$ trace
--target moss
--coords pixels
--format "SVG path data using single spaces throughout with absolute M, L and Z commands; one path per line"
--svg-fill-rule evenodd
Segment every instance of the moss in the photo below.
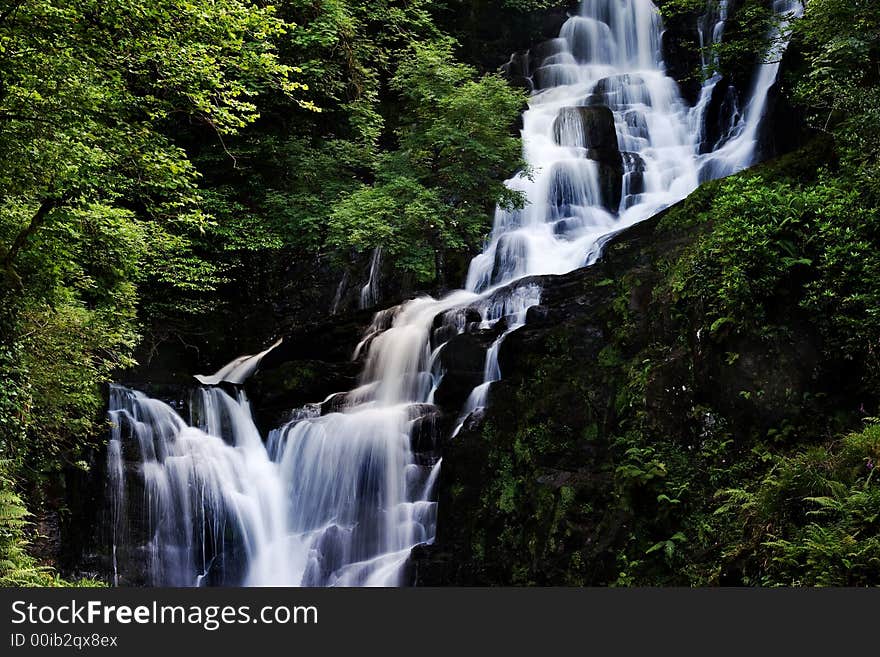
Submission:
M 746 216 L 735 197 L 752 191 L 796 198 L 823 183 L 815 172 L 830 155 L 826 139 L 784 160 L 703 187 L 684 202 L 620 235 L 596 267 L 545 281 L 546 318 L 510 334 L 500 354 L 504 379 L 493 386 L 484 424 L 462 431 L 444 458 L 444 470 L 455 482 L 454 500 L 441 499 L 439 537 L 458 563 L 444 583 L 510 584 L 667 585 L 829 583 L 877 583 L 874 542 L 880 533 L 877 516 L 866 513 L 877 483 L 872 478 L 867 490 L 866 459 L 880 460 L 871 437 L 850 437 L 835 446 L 829 461 L 827 442 L 860 421 L 855 399 L 870 412 L 878 407 L 876 393 L 859 365 L 841 356 L 854 345 L 841 339 L 859 329 L 836 330 L 836 343 L 823 340 L 823 321 L 839 322 L 840 312 L 802 310 L 811 279 L 780 259 L 799 255 L 751 252 L 752 245 L 735 232 Z M 756 231 L 783 220 L 776 200 L 754 214 Z M 736 264 L 746 262 L 757 269 L 746 277 L 751 287 L 741 297 L 733 296 Z M 484 549 L 477 564 L 472 549 L 455 550 L 477 534 Z M 861 270 L 828 284 L 842 286 L 863 278 Z M 869 344 L 860 345 L 866 362 Z

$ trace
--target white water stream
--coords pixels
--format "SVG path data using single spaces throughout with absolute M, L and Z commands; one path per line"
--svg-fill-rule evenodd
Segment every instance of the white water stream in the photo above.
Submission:
M 301 410 L 290 423 L 272 432 L 264 446 L 242 392 L 236 398 L 217 386 L 199 389 L 187 423 L 168 405 L 126 388 L 113 388 L 110 413 L 115 425 L 107 453 L 112 502 L 115 573 L 122 557 L 144 561 L 154 584 L 242 583 L 248 585 L 403 585 L 411 548 L 435 539 L 436 513 L 435 489 L 441 462 L 420 462 L 411 448 L 413 433 L 432 421 L 434 395 L 443 376 L 439 357 L 448 337 L 468 329 L 464 309 L 478 312 L 484 329 L 504 318 L 505 327 L 486 354 L 483 383 L 470 393 L 455 434 L 470 413 L 486 405 L 491 384 L 502 376 L 497 358 L 504 338 L 525 323 L 527 310 L 540 302 L 541 291 L 535 284 L 510 285 L 525 276 L 564 273 L 596 261 L 605 236 L 649 217 L 693 192 L 702 176 L 726 175 L 754 163 L 757 131 L 779 63 L 761 65 L 748 104 L 718 151 L 700 155 L 700 122 L 717 76 L 710 76 L 695 108 L 688 107 L 661 61 L 661 18 L 651 0 L 585 0 L 579 14 L 565 22 L 559 37 L 541 46 L 542 58 L 531 75 L 536 88 L 523 117 L 523 149 L 531 174 L 512 177 L 508 186 L 523 192 L 529 203 L 521 210 L 498 209 L 484 250 L 471 263 L 465 288 L 440 299 L 421 297 L 377 314 L 356 355 L 366 355 L 359 387 L 324 401 L 334 411 L 320 415 L 317 405 Z M 381 253 L 377 248 L 360 299 L 362 308 L 375 303 Z M 203 380 L 215 383 L 257 368 L 260 359 L 244 361 Z M 725 2 L 703 31 L 704 38 L 721 39 L 726 12 Z M 144 499 L 135 505 L 128 497 L 127 477 L 142 477 Z M 799 15 L 800 2 L 776 1 L 778 12 Z M 125 466 L 134 461 L 137 476 Z

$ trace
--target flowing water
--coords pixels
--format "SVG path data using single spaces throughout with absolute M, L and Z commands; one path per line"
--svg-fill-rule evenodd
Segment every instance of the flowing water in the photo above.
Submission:
M 698 103 L 690 108 L 680 96 L 676 82 L 666 75 L 661 53 L 662 23 L 651 0 L 585 0 L 578 15 L 569 17 L 558 36 L 533 52 L 530 78 L 535 90 L 523 118 L 523 149 L 530 171 L 507 182 L 529 201 L 520 210 L 497 209 L 486 247 L 471 262 L 465 288 L 440 299 L 422 297 L 378 313 L 354 355 L 365 360 L 358 387 L 301 409 L 263 442 L 252 420 L 245 395 L 207 386 L 195 391 L 188 422 L 172 407 L 130 389 L 113 387 L 110 414 L 114 427 L 108 449 L 108 487 L 111 497 L 114 578 L 135 563 L 141 563 L 150 583 L 177 585 L 222 584 L 271 585 L 404 585 L 407 559 L 413 546 L 434 541 L 436 521 L 435 488 L 442 461 L 418 457 L 411 446 L 416 434 L 431 433 L 437 413 L 432 400 L 444 376 L 440 355 L 449 337 L 466 330 L 489 329 L 503 319 L 504 327 L 485 355 L 483 382 L 469 396 L 455 429 L 456 435 L 470 414 L 486 405 L 491 384 L 502 376 L 497 357 L 505 337 L 525 323 L 528 309 L 540 302 L 541 289 L 532 282 L 515 282 L 530 275 L 564 273 L 595 262 L 608 235 L 647 218 L 690 193 L 701 179 L 734 172 L 754 162 L 758 128 L 779 63 L 760 65 L 747 107 L 733 119 L 724 143 L 706 152 L 700 127 L 717 77 L 706 59 L 707 79 Z M 234 362 L 201 382 L 239 384 L 257 368 L 262 354 Z M 704 16 L 699 30 L 705 43 L 722 38 L 727 4 L 722 2 Z M 381 251 L 376 249 L 360 300 L 361 308 L 376 304 Z M 777 12 L 799 15 L 799 2 L 776 1 Z
M 382 251 L 381 247 L 376 247 L 373 251 L 370 264 L 368 279 L 360 291 L 359 306 L 360 309 L 370 308 L 378 303 L 379 297 L 380 275 L 381 261 Z

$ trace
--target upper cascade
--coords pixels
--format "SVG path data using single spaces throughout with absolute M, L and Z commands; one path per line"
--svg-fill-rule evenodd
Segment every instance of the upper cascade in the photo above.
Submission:
M 584 0 L 578 15 L 568 19 L 557 36 L 531 53 L 533 94 L 523 117 L 522 140 L 527 169 L 508 181 L 509 188 L 523 192 L 524 208 L 497 208 L 486 247 L 470 263 L 465 288 L 438 299 L 424 296 L 378 313 L 354 355 L 365 362 L 358 387 L 299 410 L 263 444 L 250 420 L 246 397 L 233 398 L 214 387 L 199 392 L 191 427 L 170 408 L 134 392 L 117 389 L 111 397 L 111 418 L 118 422 L 108 452 L 114 516 L 114 568 L 125 572 L 124 557 L 137 553 L 149 561 L 153 584 L 403 585 L 410 551 L 417 544 L 434 542 L 437 504 L 434 490 L 442 460 L 423 445 L 436 443 L 434 396 L 445 376 L 442 353 L 451 336 L 505 322 L 485 355 L 483 382 L 469 396 L 453 433 L 486 404 L 491 384 L 503 376 L 497 355 L 505 337 L 525 323 L 528 309 L 540 303 L 541 289 L 534 281 L 516 281 L 530 275 L 561 274 L 595 262 L 609 236 L 684 198 L 703 180 L 752 165 L 759 126 L 779 63 L 761 64 L 749 101 L 719 145 L 707 150 L 701 128 L 708 98 L 719 76 L 709 75 L 698 103 L 692 108 L 681 97 L 677 83 L 666 74 L 661 48 L 662 22 L 658 9 L 650 0 Z M 232 364 L 211 378 L 238 384 L 257 367 L 262 355 Z M 361 297 L 362 308 L 374 304 L 381 252 L 376 249 Z M 701 29 L 705 39 L 721 39 L 728 8 L 721 7 Z M 146 497 L 137 523 L 125 504 L 139 480 Z M 776 10 L 791 19 L 799 14 L 800 2 L 776 0 Z M 138 476 L 123 466 L 123 453 L 140 460 Z
M 490 241 L 485 251 L 474 259 L 468 275 L 467 289 L 477 291 L 527 275 L 563 273 L 590 263 L 598 254 L 598 238 L 646 218 L 687 195 L 700 182 L 697 140 L 690 123 L 690 110 L 679 94 L 677 83 L 666 75 L 661 53 L 662 20 L 651 0 L 584 0 L 580 15 L 568 18 L 558 37 L 536 48 L 535 67 L 531 77 L 536 90 L 523 117 L 522 139 L 529 171 L 513 178 L 508 185 L 524 193 L 529 203 L 521 210 L 497 209 Z

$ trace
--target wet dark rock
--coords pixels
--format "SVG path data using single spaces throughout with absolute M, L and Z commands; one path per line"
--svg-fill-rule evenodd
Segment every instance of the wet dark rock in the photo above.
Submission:
M 622 181 L 623 171 L 622 167 L 619 163 L 611 164 L 600 160 L 599 165 L 599 183 L 601 196 L 604 207 L 610 212 L 614 213 L 618 212 L 622 191 Z
M 741 117 L 741 95 L 732 84 L 729 78 L 721 78 L 713 88 L 704 116 L 704 130 L 700 145 L 700 153 L 710 153 L 729 136 L 730 127 L 736 123 Z
M 350 405 L 348 402 L 348 393 L 340 391 L 330 395 L 321 402 L 319 406 L 320 415 L 326 415 L 331 413 L 342 412 L 346 407 Z
M 624 164 L 624 166 L 627 172 L 644 173 L 646 165 L 644 159 L 638 153 L 626 152 L 621 153 Z
M 515 273 L 517 264 L 525 259 L 527 253 L 528 245 L 524 236 L 514 233 L 509 233 L 501 236 L 496 249 L 491 278 L 493 284 L 507 280 Z M 559 203 L 563 203 L 564 199 L 560 196 Z
M 298 360 L 284 362 L 275 367 L 265 369 L 257 373 L 246 385 L 249 395 L 261 399 L 259 413 L 256 418 L 259 427 L 264 433 L 282 423 L 291 410 L 309 403 L 318 403 L 332 393 L 347 390 L 355 386 L 359 368 L 354 363 L 348 362 L 337 363 L 320 360 Z
M 529 50 L 530 62 L 530 67 L 532 71 L 541 66 L 547 59 L 563 52 L 564 47 L 564 43 L 562 39 L 558 37 L 558 33 L 551 35 L 548 39 L 536 44 Z
M 456 415 L 463 406 L 472 389 L 483 381 L 486 350 L 495 338 L 487 332 L 473 332 L 460 334 L 452 338 L 443 349 L 440 355 L 441 365 L 445 373 L 435 395 L 435 402 L 450 415 Z
M 598 163 L 599 185 L 603 204 L 610 212 L 616 212 L 619 205 L 622 191 L 623 161 L 619 150 L 614 115 L 606 105 L 595 105 L 580 107 L 563 107 L 554 123 L 554 136 L 557 143 L 564 143 L 564 131 L 573 125 L 580 126 L 581 138 L 579 145 L 586 149 L 586 157 Z M 558 168 L 551 192 L 551 201 L 561 208 L 572 201 L 573 183 L 567 180 L 570 170 L 563 168 Z
M 506 64 L 502 65 L 501 70 L 508 78 L 515 77 L 528 78 L 530 74 L 530 54 L 526 51 L 512 53 L 510 60 Z
M 698 313 L 684 315 L 663 287 L 664 273 L 710 226 L 677 223 L 705 211 L 714 188 L 708 187 L 656 217 L 616 234 L 606 245 L 604 256 L 595 266 L 559 276 L 535 277 L 543 290 L 541 305 L 530 309 L 525 326 L 509 335 L 498 356 L 503 378 L 492 386 L 486 410 L 468 421 L 455 439 L 444 445 L 436 544 L 413 551 L 412 577 L 417 584 L 494 585 L 605 585 L 615 583 L 620 571 L 617 557 L 636 533 L 652 522 L 657 496 L 635 489 L 623 504 L 615 480 L 615 440 L 632 428 L 633 413 L 639 413 L 639 441 L 675 441 L 684 453 L 699 446 L 705 432 L 721 426 L 742 449 L 789 422 L 809 422 L 810 414 L 826 408 L 843 408 L 854 393 L 843 375 L 848 365 L 822 359 L 821 341 L 796 303 L 781 302 L 775 319 L 791 329 L 757 341 L 717 332 L 709 338 Z M 763 175 L 772 177 L 782 172 L 815 176 L 816 163 L 832 159 L 820 146 L 763 167 Z M 632 397 L 628 391 L 633 371 L 644 371 L 641 392 Z M 805 410 L 804 399 L 821 400 L 813 411 Z M 826 381 L 816 375 L 819 371 L 833 372 Z M 675 583 L 679 573 L 663 573 Z
M 330 527 L 321 535 L 320 542 L 314 551 L 314 554 L 319 556 L 320 560 L 320 575 L 315 581 L 325 581 L 328 575 L 338 569 L 344 562 L 345 557 L 342 551 L 342 546 L 347 544 L 343 535 L 351 531 L 343 529 L 336 525 Z
M 817 131 L 807 126 L 807 109 L 791 99 L 796 98 L 793 87 L 795 79 L 802 79 L 806 66 L 800 41 L 795 37 L 782 58 L 776 83 L 769 89 L 765 111 L 765 117 L 758 129 L 757 156 L 763 160 L 779 156 L 802 147 L 816 137 Z
M 501 66 L 501 71 L 504 76 L 512 86 L 525 89 L 531 91 L 533 87 L 530 66 L 531 58 L 528 52 L 518 52 L 513 54 L 508 62 Z
M 596 364 L 613 328 L 605 317 L 617 292 L 615 286 L 596 284 L 604 279 L 642 266 L 642 261 L 660 250 L 681 247 L 680 237 L 664 238 L 655 234 L 656 222 L 646 222 L 618 235 L 601 265 L 560 276 L 535 277 L 544 289 L 541 305 L 530 309 L 525 326 L 509 335 L 502 347 L 499 362 L 504 377 L 491 388 L 488 409 L 469 418 L 459 435 L 444 447 L 443 474 L 441 478 L 437 543 L 414 552 L 414 576 L 420 584 L 576 583 L 569 579 L 569 560 L 574 552 L 584 551 L 596 575 L 613 566 L 604 550 L 617 536 L 612 526 L 598 539 L 602 502 L 608 494 L 608 477 L 601 466 L 607 448 L 590 440 L 572 441 L 572 430 L 561 431 L 558 426 L 577 427 L 576 432 L 597 432 L 608 423 L 615 392 Z M 540 440 L 541 448 L 529 447 L 533 460 L 527 480 L 509 479 L 508 455 L 527 426 L 532 441 Z M 583 516 L 566 515 L 564 539 L 550 520 L 562 495 L 591 503 L 596 510 Z M 508 526 L 516 526 L 522 543 L 510 551 L 497 542 Z M 570 381 L 544 369 L 557 358 L 571 364 Z M 510 486 L 522 494 L 509 502 L 496 497 Z M 531 540 L 539 556 L 525 557 Z M 586 398 L 574 381 L 588 382 Z M 551 535 L 557 543 L 553 549 L 547 546 Z M 564 346 L 552 346 L 564 335 Z
M 534 90 L 548 89 L 566 82 L 564 77 L 565 71 L 559 67 L 559 65 L 550 64 L 541 66 L 535 69 L 532 74 L 531 79 Z
M 260 401 L 253 405 L 256 424 L 264 434 L 286 421 L 291 410 L 306 404 L 320 402 L 331 393 L 347 391 L 355 387 L 362 363 L 352 361 L 352 354 L 365 333 L 372 316 L 369 310 L 335 320 L 297 327 L 285 336 L 281 344 L 264 357 L 257 372 L 246 382 L 245 389 L 251 398 Z
M 482 72 L 495 72 L 510 58 L 510 53 L 526 50 L 556 36 L 567 18 L 567 11 L 576 8 L 576 3 L 563 1 L 553 6 L 539 8 L 532 10 L 514 10 L 502 3 L 480 2 L 473 0 L 451 3 L 437 16 L 446 32 L 455 36 L 460 45 L 458 54 L 462 60 L 474 65 Z
M 624 118 L 629 134 L 634 137 L 645 139 L 649 139 L 649 132 L 646 119 L 644 112 L 637 110 L 629 110 L 624 113 Z
M 442 414 L 435 409 L 413 420 L 411 427 L 411 438 L 410 442 L 413 452 L 420 453 L 433 453 L 438 448 L 443 437 L 441 421 Z
M 570 234 L 578 234 L 578 231 L 584 226 L 584 220 L 579 217 L 568 217 L 556 221 L 553 226 L 554 234 L 559 237 L 565 237 Z
M 625 73 L 604 78 L 598 81 L 592 93 L 593 101 L 590 105 L 602 104 L 614 107 L 621 107 L 635 103 L 639 103 L 649 106 L 651 105 L 651 98 L 643 77 L 637 74 Z
M 624 152 L 622 154 L 624 172 L 625 190 L 628 194 L 642 194 L 645 190 L 644 181 L 645 163 L 642 157 L 636 153 Z
M 575 123 L 580 124 L 583 137 L 583 141 L 579 145 L 588 149 L 607 150 L 616 150 L 618 144 L 613 113 L 608 106 L 597 105 L 593 106 L 562 107 L 554 123 L 554 137 L 557 143 L 562 144 L 562 126 L 567 123 Z
M 681 95 L 689 104 L 693 105 L 699 96 L 701 86 L 700 75 L 701 60 L 700 55 L 700 38 L 697 26 L 699 14 L 696 10 L 687 12 L 676 12 L 671 19 L 665 20 L 662 38 L 662 49 L 668 75 L 678 82 Z
M 464 372 L 475 371 L 482 373 L 482 362 L 487 341 L 481 338 L 479 333 L 464 333 L 455 336 L 449 341 L 440 353 L 440 360 L 442 368 L 448 371 Z

